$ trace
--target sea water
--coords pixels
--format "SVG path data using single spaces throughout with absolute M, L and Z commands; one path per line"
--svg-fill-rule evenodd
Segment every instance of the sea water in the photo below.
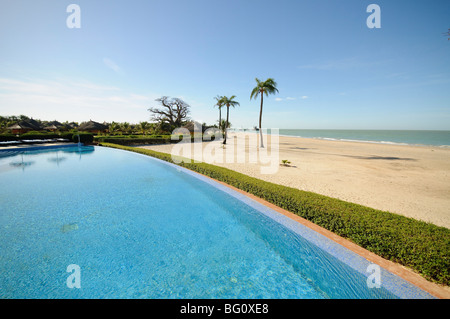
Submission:
M 324 129 L 277 129 L 276 133 L 282 136 L 287 136 L 329 140 L 363 142 L 385 144 L 416 145 L 431 146 L 446 147 L 450 147 L 450 131 L 440 130 L 358 130 Z M 253 129 L 231 129 L 235 131 L 240 131 L 255 132 Z M 272 134 L 273 130 L 269 128 L 264 130 L 264 133 Z
M 441 131 L 409 130 L 316 130 L 294 129 L 280 129 L 279 132 L 280 135 L 333 140 L 366 142 L 390 144 L 398 144 L 444 146 L 450 147 L 450 131 Z

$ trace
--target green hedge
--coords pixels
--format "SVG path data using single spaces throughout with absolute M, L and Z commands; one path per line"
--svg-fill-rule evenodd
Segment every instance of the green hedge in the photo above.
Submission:
M 78 143 L 79 141 L 82 143 L 92 143 L 94 140 L 94 136 L 92 133 L 80 132 L 74 132 L 72 136 L 72 140 L 74 143 Z M 79 135 L 79 139 L 78 137 Z
M 60 138 L 66 139 L 72 141 L 73 141 L 73 134 L 75 133 L 71 132 L 65 132 L 60 134 Z M 78 143 L 78 138 L 77 141 Z
M 60 136 L 59 134 L 51 133 L 32 132 L 28 132 L 21 135 L 20 134 L 20 139 L 23 140 L 43 139 L 48 139 L 59 138 Z
M 20 139 L 15 135 L 11 134 L 0 134 L 0 142 L 7 141 L 15 141 Z
M 112 143 L 122 145 L 135 145 L 154 144 L 169 144 L 170 142 L 170 137 L 168 138 L 111 138 L 107 137 L 109 138 L 95 138 L 101 143 Z
M 94 138 L 95 141 L 98 141 L 102 142 L 103 140 L 112 138 L 115 139 L 136 139 L 138 138 L 143 139 L 141 138 L 145 139 L 152 138 L 150 139 L 157 138 L 169 138 L 170 140 L 171 135 L 103 135 L 105 136 L 99 135 Z
M 150 136 L 146 138 L 131 138 L 128 136 L 122 136 L 108 137 L 98 136 L 93 140 L 103 143 L 109 143 L 127 146 L 134 145 L 157 144 L 163 144 L 178 143 L 182 138 L 177 138 L 172 140 L 170 135 L 153 135 L 155 136 Z M 191 141 L 194 141 L 194 137 L 191 137 Z
M 364 248 L 384 258 L 411 268 L 429 280 L 449 286 L 450 281 L 450 229 L 419 221 L 414 219 L 313 193 L 271 183 L 224 168 L 205 163 L 195 163 L 187 159 L 179 165 L 228 184 L 259 197 L 278 206 L 294 213 L 318 225 L 354 242 Z M 104 144 L 104 146 L 117 148 L 152 156 L 172 163 L 171 155 L 146 149 L 134 148 L 111 144 Z

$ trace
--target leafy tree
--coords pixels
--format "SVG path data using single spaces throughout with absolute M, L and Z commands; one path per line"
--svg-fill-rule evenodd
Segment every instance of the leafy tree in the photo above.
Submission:
M 177 128 L 182 126 L 189 120 L 188 116 L 190 112 L 190 106 L 182 100 L 178 98 L 170 98 L 166 96 L 165 96 L 155 100 L 160 103 L 162 107 L 152 107 L 148 109 L 152 114 L 152 119 L 160 124 L 160 127 L 167 127 L 163 124 L 168 123 L 171 129 Z
M 260 142 L 260 147 L 264 147 L 263 141 L 263 137 L 261 127 L 262 123 L 263 101 L 263 95 L 274 94 L 278 91 L 277 87 L 277 83 L 272 78 L 268 78 L 267 80 L 263 82 L 256 78 L 257 85 L 253 89 L 251 93 L 250 99 L 255 98 L 255 100 L 259 94 L 261 97 L 260 113 L 259 120 L 259 127 L 261 143 Z

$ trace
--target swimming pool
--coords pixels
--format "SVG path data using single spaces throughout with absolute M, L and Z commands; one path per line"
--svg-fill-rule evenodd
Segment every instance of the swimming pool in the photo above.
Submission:
M 180 167 L 138 154 L 100 147 L 84 146 L 4 153 L 0 151 L 0 252 L 0 297 L 5 298 L 284 298 L 432 298 L 429 294 L 382 269 L 382 288 L 369 288 L 367 284 L 367 261 L 319 234 L 224 186 Z M 66 267 L 73 264 L 78 265 L 80 270 L 80 288 L 68 288 Z

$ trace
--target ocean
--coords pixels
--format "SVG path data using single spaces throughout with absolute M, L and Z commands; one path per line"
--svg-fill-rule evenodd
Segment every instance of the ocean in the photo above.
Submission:
M 291 136 L 307 138 L 312 138 L 330 140 L 368 142 L 386 144 L 419 145 L 426 145 L 446 147 L 450 147 L 450 131 L 414 130 L 334 130 L 328 129 L 324 130 L 318 129 L 279 129 L 279 136 Z

